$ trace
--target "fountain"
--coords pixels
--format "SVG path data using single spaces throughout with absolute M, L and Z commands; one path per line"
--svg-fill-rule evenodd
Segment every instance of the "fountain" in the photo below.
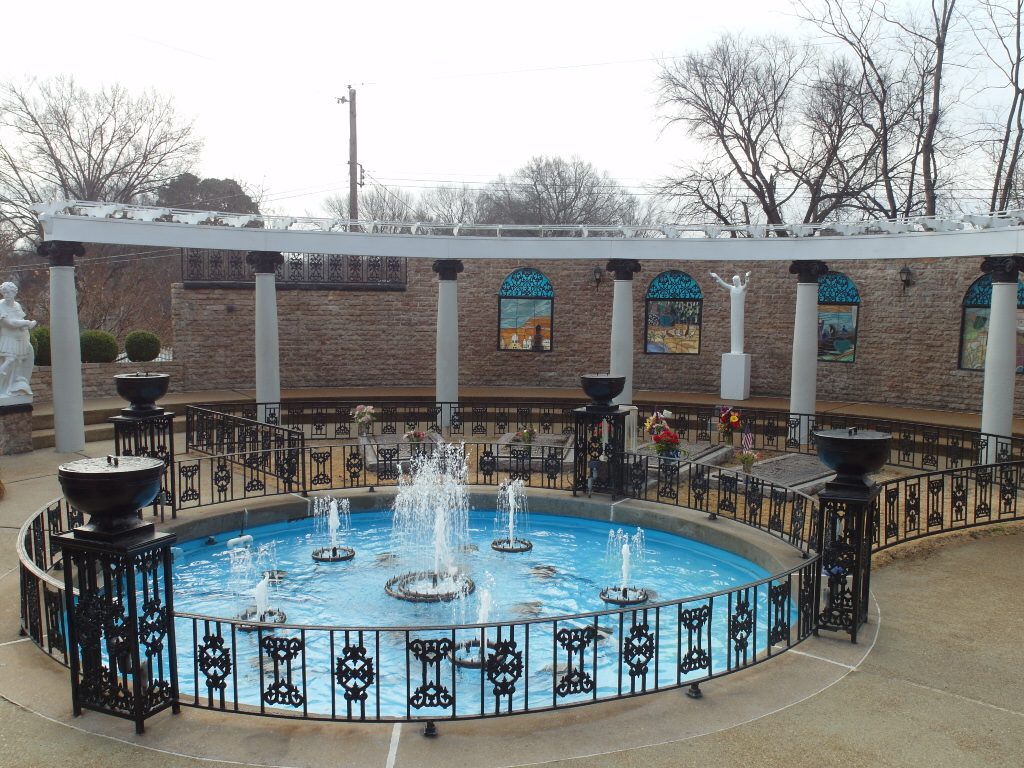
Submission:
M 452 663 L 457 667 L 475 669 L 479 669 L 484 664 L 484 654 L 480 652 L 481 642 L 479 638 L 475 638 L 456 645 L 451 654 Z M 492 595 L 493 579 L 490 573 L 486 573 L 484 580 L 485 585 L 478 592 L 479 605 L 476 623 L 485 624 L 489 621 L 492 604 Z M 487 648 L 493 648 L 493 641 L 487 640 Z
M 399 599 L 417 602 L 446 602 L 459 599 L 473 592 L 475 583 L 455 565 L 454 555 L 461 550 L 468 538 L 468 501 L 465 489 L 467 470 L 463 447 L 459 445 L 445 444 L 429 455 L 416 455 L 411 461 L 411 475 L 400 478 L 395 504 L 393 535 L 397 545 L 394 549 L 417 566 L 414 570 L 394 576 L 385 585 L 386 594 Z
M 506 535 L 502 538 L 495 538 L 490 545 L 496 551 L 512 553 L 521 553 L 531 551 L 534 546 L 530 540 L 516 537 L 517 527 L 526 528 L 528 510 L 524 480 L 516 479 L 500 485 L 498 493 L 497 504 L 496 527 Z
M 257 630 L 256 623 L 271 624 L 283 624 L 287 619 L 286 614 L 279 609 L 270 606 L 270 587 L 271 581 L 270 574 L 265 574 L 252 590 L 255 605 L 248 608 L 241 612 L 236 618 L 243 623 L 238 624 L 238 629 L 243 632 L 252 632 Z
M 346 532 L 350 530 L 350 503 L 348 499 L 338 500 L 326 497 L 314 499 L 313 509 L 318 521 L 325 520 L 329 541 L 328 546 L 317 548 L 312 553 L 312 559 L 318 562 L 338 562 L 350 560 L 355 556 L 355 550 L 346 546 L 340 546 L 338 537 L 339 529 Z
M 620 579 L 618 585 L 604 588 L 600 593 L 600 598 L 607 603 L 624 606 L 645 603 L 649 598 L 649 592 L 645 589 L 629 585 L 631 577 L 631 565 L 633 558 L 642 559 L 644 551 L 644 532 L 639 526 L 632 537 L 621 529 L 609 532 L 606 557 L 610 562 L 620 557 Z

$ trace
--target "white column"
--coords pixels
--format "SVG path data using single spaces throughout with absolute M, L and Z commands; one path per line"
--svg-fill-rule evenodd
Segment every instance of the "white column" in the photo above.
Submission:
M 433 271 L 438 274 L 438 298 L 436 328 L 435 369 L 435 399 L 437 403 L 454 404 L 458 401 L 459 367 L 459 344 L 457 274 L 463 271 L 463 263 L 458 260 L 436 260 L 433 266 Z M 451 420 L 451 405 L 444 406 L 441 415 L 442 427 L 447 427 Z
M 53 411 L 56 451 L 63 453 L 79 451 L 85 447 L 84 413 L 79 322 L 75 281 L 75 266 L 50 266 L 50 329 Z M 63 243 L 51 243 L 57 247 L 72 245 Z
M 622 393 L 612 401 L 617 405 L 630 404 L 633 400 L 634 335 L 633 328 L 633 274 L 640 271 L 639 262 L 634 260 L 611 260 L 608 264 L 607 270 L 613 273 L 612 321 L 610 345 L 610 375 L 625 377 L 625 383 Z
M 792 418 L 801 417 L 796 437 L 802 445 L 808 442 L 810 425 L 805 414 L 814 415 L 816 408 L 817 339 L 818 276 L 827 272 L 827 268 L 821 261 L 793 262 L 789 272 L 798 274 L 798 278 L 792 352 L 790 412 Z
M 279 352 L 279 339 L 275 268 L 284 259 L 279 252 L 251 252 L 246 259 L 254 265 L 256 273 L 255 300 L 255 339 L 256 399 L 258 403 L 279 404 L 281 399 Z M 259 415 L 261 421 L 267 421 L 267 410 L 261 408 Z
M 1017 309 L 1017 288 L 1018 272 L 1013 258 L 986 260 L 986 267 L 994 261 L 991 271 L 993 277 L 985 363 L 982 409 L 981 432 L 1007 438 L 1012 437 L 1016 361 Z M 997 441 L 991 438 L 983 459 L 987 463 L 996 462 L 998 455 Z

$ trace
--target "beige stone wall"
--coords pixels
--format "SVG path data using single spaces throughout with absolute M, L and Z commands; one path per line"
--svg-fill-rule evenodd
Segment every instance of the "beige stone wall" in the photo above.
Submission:
M 141 370 L 149 372 L 170 374 L 169 391 L 183 391 L 182 373 L 183 367 L 179 360 L 168 361 L 140 363 L 82 363 L 83 395 L 85 399 L 117 397 L 113 376 L 124 373 L 131 373 Z M 34 395 L 34 403 L 52 403 L 52 369 L 48 366 L 35 366 L 30 384 Z
M 0 456 L 26 453 L 32 450 L 32 406 L 0 406 Z
M 460 378 L 461 386 L 528 386 L 577 387 L 580 373 L 607 371 L 612 287 L 609 274 L 595 288 L 592 270 L 605 262 L 467 261 L 459 278 Z M 818 398 L 948 409 L 980 410 L 982 373 L 957 370 L 960 306 L 965 290 L 980 274 L 981 259 L 911 261 L 915 283 L 904 294 L 897 273 L 903 262 L 853 261 L 829 264 L 855 281 L 862 296 L 855 363 L 819 363 Z M 647 262 L 635 279 L 635 389 L 717 393 L 720 355 L 729 347 L 729 294 L 707 275 L 713 270 L 726 277 L 749 270 L 753 273 L 746 306 L 746 349 L 752 356 L 751 395 L 788 396 L 796 277 L 788 273 L 789 262 Z M 402 292 L 279 290 L 282 387 L 363 386 L 428 386 L 433 384 L 437 287 L 429 259 L 409 262 L 408 289 Z M 254 294 L 253 290 L 184 289 L 179 284 L 172 289 L 176 363 L 181 364 L 180 386 L 187 390 L 254 387 Z M 643 297 L 653 276 L 675 267 L 695 277 L 704 292 L 704 328 L 700 355 L 687 356 L 643 354 Z M 550 278 L 555 290 L 552 353 L 497 352 L 497 291 L 508 272 L 522 265 L 537 266 Z M 1024 389 L 1017 384 L 1017 406 L 1024 402 Z

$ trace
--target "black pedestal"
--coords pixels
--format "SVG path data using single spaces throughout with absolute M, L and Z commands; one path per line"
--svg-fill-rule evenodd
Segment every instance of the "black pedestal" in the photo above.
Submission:
M 599 407 L 594 405 L 574 409 L 574 453 L 573 496 L 580 492 L 604 492 L 617 496 L 625 494 L 625 425 L 627 410 L 616 406 Z
M 77 717 L 85 708 L 135 721 L 137 734 L 143 732 L 145 719 L 169 707 L 178 713 L 178 682 L 174 646 L 172 567 L 171 547 L 178 538 L 172 534 L 147 531 L 130 533 L 113 541 L 102 541 L 74 531 L 53 537 L 53 544 L 63 550 L 66 608 L 73 711 Z

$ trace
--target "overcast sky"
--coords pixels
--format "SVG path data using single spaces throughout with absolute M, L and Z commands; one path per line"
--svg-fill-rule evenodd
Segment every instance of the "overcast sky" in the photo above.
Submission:
M 6 4 L 2 20 L 8 32 L 0 50 L 0 76 L 13 79 L 71 74 L 87 88 L 117 82 L 136 90 L 151 88 L 173 95 L 179 114 L 195 119 L 197 133 L 206 140 L 199 175 L 231 178 L 266 189 L 266 207 L 275 212 L 318 215 L 324 195 L 347 191 L 348 107 L 335 101 L 351 83 L 357 90 L 359 159 L 372 179 L 413 190 L 441 182 L 483 184 L 501 173 L 510 173 L 535 155 L 577 155 L 634 189 L 658 179 L 694 150 L 679 127 L 665 129 L 656 109 L 655 79 L 659 60 L 701 47 L 728 29 L 756 32 L 794 30 L 789 0 L 728 0 L 724 2 L 523 2 L 497 4 L 458 2 L 377 2 L 360 9 L 347 2 L 207 3 L 22 2 Z

